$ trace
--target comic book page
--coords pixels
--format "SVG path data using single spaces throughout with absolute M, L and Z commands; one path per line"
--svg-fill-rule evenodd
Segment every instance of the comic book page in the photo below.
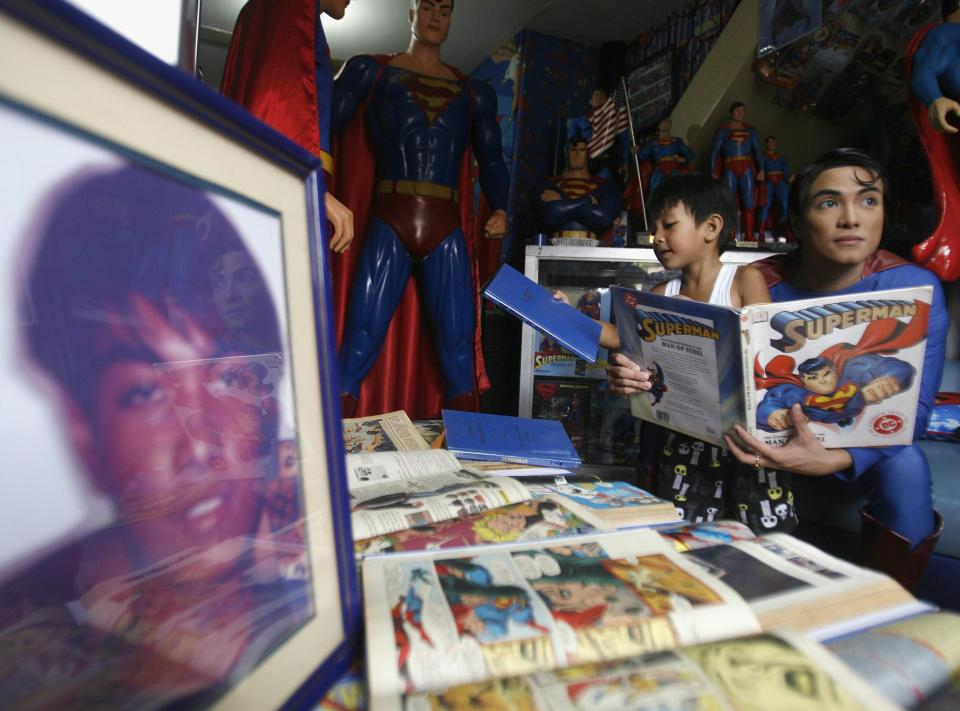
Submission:
M 525 711 L 621 711 L 625 709 L 757 711 L 779 709 L 829 711 L 890 711 L 897 708 L 820 645 L 794 634 L 766 633 L 692 646 L 674 651 L 653 653 L 629 659 L 462 685 L 432 694 L 411 695 L 404 700 L 405 711 L 449 710 L 464 711 L 479 708 L 521 709 Z
M 596 532 L 594 528 L 558 503 L 544 500 L 533 500 L 505 506 L 464 517 L 357 541 L 354 546 L 357 555 L 363 557 L 385 554 L 520 542 L 536 541 Z
M 343 429 L 346 454 L 354 454 L 364 452 L 381 452 L 429 449 L 430 446 L 403 410 L 377 415 L 343 420 Z
M 722 581 L 712 578 L 650 530 L 643 530 L 563 540 L 410 556 L 365 558 L 362 570 L 364 589 L 368 658 L 369 682 L 374 708 L 396 708 L 399 693 L 442 689 L 451 685 L 619 658 L 757 631 L 759 626 L 745 603 Z
M 555 339 L 538 332 L 534 334 L 534 376 L 577 377 L 602 380 L 606 378 L 605 370 L 609 355 L 607 348 L 599 348 L 596 362 L 591 364 L 562 348 Z M 582 313 L 596 320 L 610 321 L 610 290 L 606 288 L 582 288 L 561 286 L 560 288 L 567 296 L 573 306 Z
M 622 527 L 676 522 L 679 515 L 673 504 L 631 484 L 619 481 L 574 481 L 559 479 L 554 482 L 537 484 L 528 487 L 535 496 L 542 496 L 566 506 L 587 522 L 603 530 L 613 530 Z
M 636 417 L 692 436 L 717 446 L 724 446 L 722 435 L 743 418 L 742 379 L 740 354 L 739 317 L 736 311 L 686 299 L 673 298 L 619 287 L 612 287 L 613 310 L 621 342 L 621 350 L 650 373 L 652 388 L 648 391 L 631 395 L 631 412 Z
M 530 499 L 531 495 L 523 484 L 507 476 L 486 477 L 462 470 L 455 457 L 446 450 L 431 449 L 419 451 L 363 453 L 347 455 L 347 473 L 352 525 L 354 538 L 359 540 L 473 514 Z
M 914 708 L 929 701 L 960 675 L 960 614 L 942 611 L 912 617 L 887 625 L 870 629 L 826 644 L 828 648 L 861 676 L 870 679 L 875 687 L 904 708 Z
M 770 534 L 765 536 L 692 550 L 682 554 L 697 562 L 740 594 L 756 614 L 764 629 L 774 629 L 786 626 L 802 630 L 820 640 L 929 609 L 929 605 L 921 603 L 888 576 L 841 560 L 786 534 Z
M 742 318 L 749 324 L 749 347 L 745 349 L 745 368 L 754 374 L 746 381 L 747 427 L 751 434 L 769 444 L 781 445 L 792 436 L 792 422 L 788 414 L 792 405 L 800 403 L 813 431 L 826 447 L 896 446 L 912 442 L 926 339 L 926 329 L 932 295 L 930 286 L 860 294 L 819 297 L 815 299 L 747 307 Z

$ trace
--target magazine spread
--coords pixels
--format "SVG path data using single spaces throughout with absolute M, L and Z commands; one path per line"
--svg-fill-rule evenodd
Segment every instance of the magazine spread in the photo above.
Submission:
M 347 472 L 354 539 L 364 539 L 409 528 L 460 517 L 530 499 L 530 493 L 521 483 L 507 476 L 485 477 L 462 470 L 455 457 L 447 450 L 430 449 L 413 451 L 352 454 L 347 456 Z
M 550 483 L 537 484 L 528 486 L 535 496 L 545 497 L 570 509 L 584 520 L 602 530 L 613 530 L 622 527 L 676 522 L 679 515 L 673 504 L 628 483 L 617 481 L 573 481 L 563 478 Z
M 759 631 L 758 623 L 747 605 L 723 581 L 714 578 L 649 529 L 556 541 L 407 556 L 387 556 L 364 559 L 362 568 L 368 657 L 373 708 L 394 708 L 401 693 L 441 690 L 451 685 L 617 658 Z
M 446 549 L 543 540 L 595 532 L 597 530 L 555 501 L 533 500 L 502 507 L 455 519 L 356 541 L 354 550 L 360 557 L 415 551 Z
M 932 288 L 924 287 L 821 297 L 797 301 L 749 306 L 740 312 L 724 307 L 612 286 L 614 313 L 624 351 L 651 374 L 652 390 L 631 396 L 631 410 L 635 416 L 723 447 L 723 435 L 739 424 L 767 444 L 784 444 L 791 435 L 790 406 L 800 403 L 815 435 L 828 447 L 888 446 L 912 442 Z
M 840 560 L 787 534 L 768 535 L 690 550 L 683 555 L 695 560 L 735 590 L 747 601 L 765 630 L 786 627 L 802 630 L 819 639 L 827 639 L 855 630 L 931 609 L 930 605 L 920 602 L 888 576 Z
M 827 644 L 831 651 L 893 701 L 905 708 L 914 708 L 932 699 L 955 679 L 960 671 L 960 614 L 942 611 L 915 616 L 886 625 L 866 630 Z
M 431 448 L 404 410 L 378 415 L 342 420 L 346 455 L 364 452 L 404 451 Z
M 819 644 L 796 634 L 778 631 L 713 642 L 616 661 L 462 685 L 438 693 L 412 695 L 403 700 L 406 711 L 488 708 L 540 711 L 590 711 L 726 709 L 766 711 L 770 709 L 815 709 L 819 711 L 891 711 L 898 708 Z M 392 707 L 400 708 L 397 699 Z

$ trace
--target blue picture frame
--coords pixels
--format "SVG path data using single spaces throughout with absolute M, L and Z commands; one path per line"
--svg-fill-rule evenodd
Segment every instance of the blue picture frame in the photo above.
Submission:
M 1 213 L 10 220 L 0 241 L 0 269 L 10 287 L 0 297 L 0 363 L 7 366 L 0 393 L 27 424 L 0 435 L 0 452 L 30 484 L 5 492 L 0 510 L 0 594 L 21 604 L 19 615 L 0 615 L 0 638 L 41 625 L 60 654 L 71 655 L 84 675 L 47 686 L 36 678 L 0 675 L 0 694 L 27 693 L 21 701 L 53 703 L 64 693 L 75 703 L 86 694 L 122 693 L 125 702 L 153 707 L 188 700 L 197 706 L 311 707 L 356 655 L 360 609 L 345 477 L 322 176 L 319 160 L 189 75 L 158 60 L 61 0 L 0 0 L 0 122 L 4 123 Z M 138 385 L 109 390 L 124 369 L 139 368 Z M 187 465 L 172 455 L 182 434 Z M 231 312 L 223 303 L 249 298 Z

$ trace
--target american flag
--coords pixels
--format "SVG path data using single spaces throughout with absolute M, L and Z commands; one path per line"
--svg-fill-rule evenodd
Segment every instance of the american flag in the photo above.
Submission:
M 619 86 L 607 100 L 600 106 L 594 109 L 587 117 L 593 132 L 588 144 L 589 157 L 594 158 L 602 153 L 614 143 L 617 135 L 628 128 L 628 115 L 626 110 L 622 86 Z

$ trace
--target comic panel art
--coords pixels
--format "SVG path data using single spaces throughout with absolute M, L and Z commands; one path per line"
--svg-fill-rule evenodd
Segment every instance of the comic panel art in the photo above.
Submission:
M 629 560 L 609 558 L 597 543 L 553 546 L 539 551 L 513 554 L 515 561 L 554 619 L 567 655 L 578 663 L 626 656 L 675 646 L 677 641 L 667 615 L 674 612 L 721 601 L 715 592 L 659 554 Z
M 436 559 L 433 564 L 411 563 L 390 566 L 387 573 L 388 599 L 394 600 L 391 611 L 398 654 L 397 664 L 405 689 L 427 688 L 456 679 L 465 683 L 489 677 L 550 669 L 556 664 L 549 636 L 552 624 L 549 614 L 526 585 L 507 555 L 488 555 L 471 558 Z
M 703 565 L 712 575 L 721 579 L 743 597 L 748 602 L 780 593 L 809 588 L 809 584 L 769 566 L 737 548 L 727 545 L 718 545 L 689 552 L 685 554 Z
M 543 500 L 535 500 L 506 506 L 469 516 L 396 532 L 356 543 L 356 553 L 364 555 L 403 551 L 444 549 L 467 546 L 541 540 L 558 536 L 591 532 L 596 530 L 555 502 Z

